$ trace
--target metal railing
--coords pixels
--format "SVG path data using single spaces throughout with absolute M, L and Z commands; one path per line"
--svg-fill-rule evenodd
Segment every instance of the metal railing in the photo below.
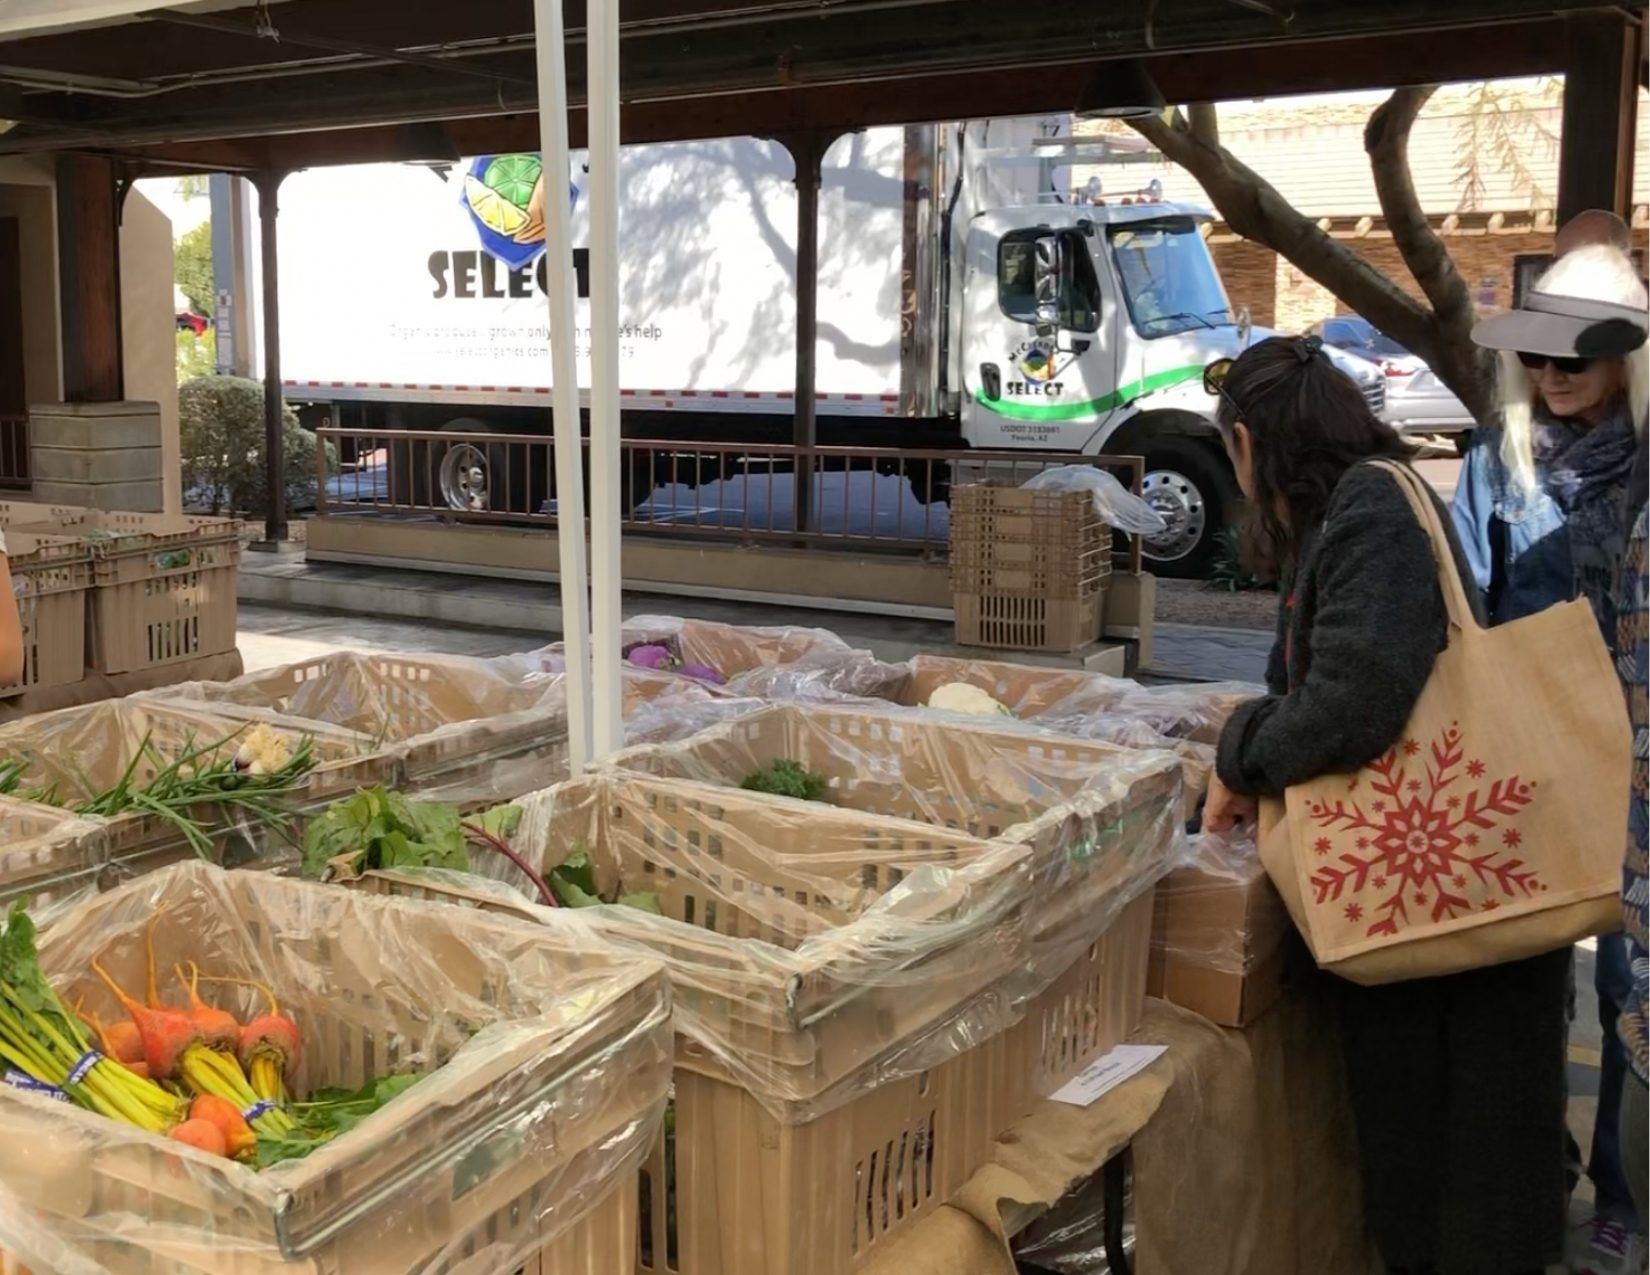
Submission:
M 1090 464 L 1114 473 L 1134 494 L 1141 494 L 1144 466 L 1141 457 L 1010 451 L 863 448 L 627 439 L 621 441 L 621 525 L 626 533 L 750 543 L 779 543 L 941 554 L 949 541 L 949 486 L 983 474 L 1018 484 L 1055 465 Z M 317 437 L 351 460 L 329 475 L 323 446 L 317 448 L 316 514 L 437 519 L 456 524 L 556 525 L 556 481 L 552 439 L 538 435 L 322 428 Z M 1119 568 L 1138 572 L 1142 545 L 1137 535 L 1116 555 Z M 796 526 L 797 492 L 807 484 L 808 526 Z

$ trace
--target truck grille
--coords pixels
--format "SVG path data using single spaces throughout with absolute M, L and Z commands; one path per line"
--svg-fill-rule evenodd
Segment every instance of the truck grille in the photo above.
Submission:
M 1384 378 L 1380 378 L 1365 384 L 1362 388 L 1362 393 L 1372 413 L 1378 417 L 1383 413 L 1386 400 L 1386 389 Z

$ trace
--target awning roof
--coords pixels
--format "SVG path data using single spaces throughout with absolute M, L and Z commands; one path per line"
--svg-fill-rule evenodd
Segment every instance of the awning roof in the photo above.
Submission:
M 1186 0 L 1151 6 L 1128 0 L 1018 7 L 988 0 L 625 0 L 622 45 L 626 138 L 642 141 L 1068 110 L 1095 63 L 1120 56 L 1143 56 L 1170 100 L 1220 98 L 1552 72 L 1563 65 L 1565 14 L 1600 11 L 1597 0 Z M 410 4 L 403 0 L 289 0 L 275 4 L 213 3 L 160 7 L 133 0 L 11 0 L 0 7 L 0 115 L 20 122 L 0 139 L 0 154 L 75 149 L 190 167 L 283 167 L 529 146 L 535 141 L 531 4 L 526 0 Z M 572 100 L 583 100 L 583 0 L 568 0 Z M 96 25 L 31 34 L 46 19 L 95 21 Z M 1636 4 L 1603 6 L 1636 16 Z M 406 127 L 443 120 L 441 130 Z

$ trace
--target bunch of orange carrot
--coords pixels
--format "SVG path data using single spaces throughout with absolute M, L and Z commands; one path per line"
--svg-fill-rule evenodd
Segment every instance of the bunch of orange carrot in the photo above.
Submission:
M 268 1010 L 244 1023 L 201 999 L 200 982 L 247 984 L 247 980 L 206 978 L 193 964 L 175 969 L 185 1003 L 168 1005 L 160 997 L 153 950 L 153 921 L 148 936 L 148 987 L 144 1002 L 131 997 L 96 960 L 91 965 L 125 1010 L 129 1019 L 105 1025 L 94 1016 L 69 1012 L 38 968 L 33 924 L 23 906 L 15 904 L 0 935 L 0 1058 L 7 1066 L 1 1079 L 17 1087 L 61 1099 L 211 1153 L 255 1161 L 260 1137 L 289 1148 L 305 1135 L 291 1109 L 287 1088 L 302 1051 L 297 1025 L 282 1013 L 267 987 Z

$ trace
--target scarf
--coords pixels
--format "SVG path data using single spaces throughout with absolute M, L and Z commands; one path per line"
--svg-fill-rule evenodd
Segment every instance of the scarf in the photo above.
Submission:
M 1588 599 L 1608 643 L 1615 633 L 1614 589 L 1627 541 L 1630 485 L 1638 444 L 1625 401 L 1590 430 L 1582 431 L 1567 423 L 1549 419 L 1536 421 L 1533 440 L 1538 465 L 1545 471 L 1547 491 L 1566 515 L 1577 594 Z

